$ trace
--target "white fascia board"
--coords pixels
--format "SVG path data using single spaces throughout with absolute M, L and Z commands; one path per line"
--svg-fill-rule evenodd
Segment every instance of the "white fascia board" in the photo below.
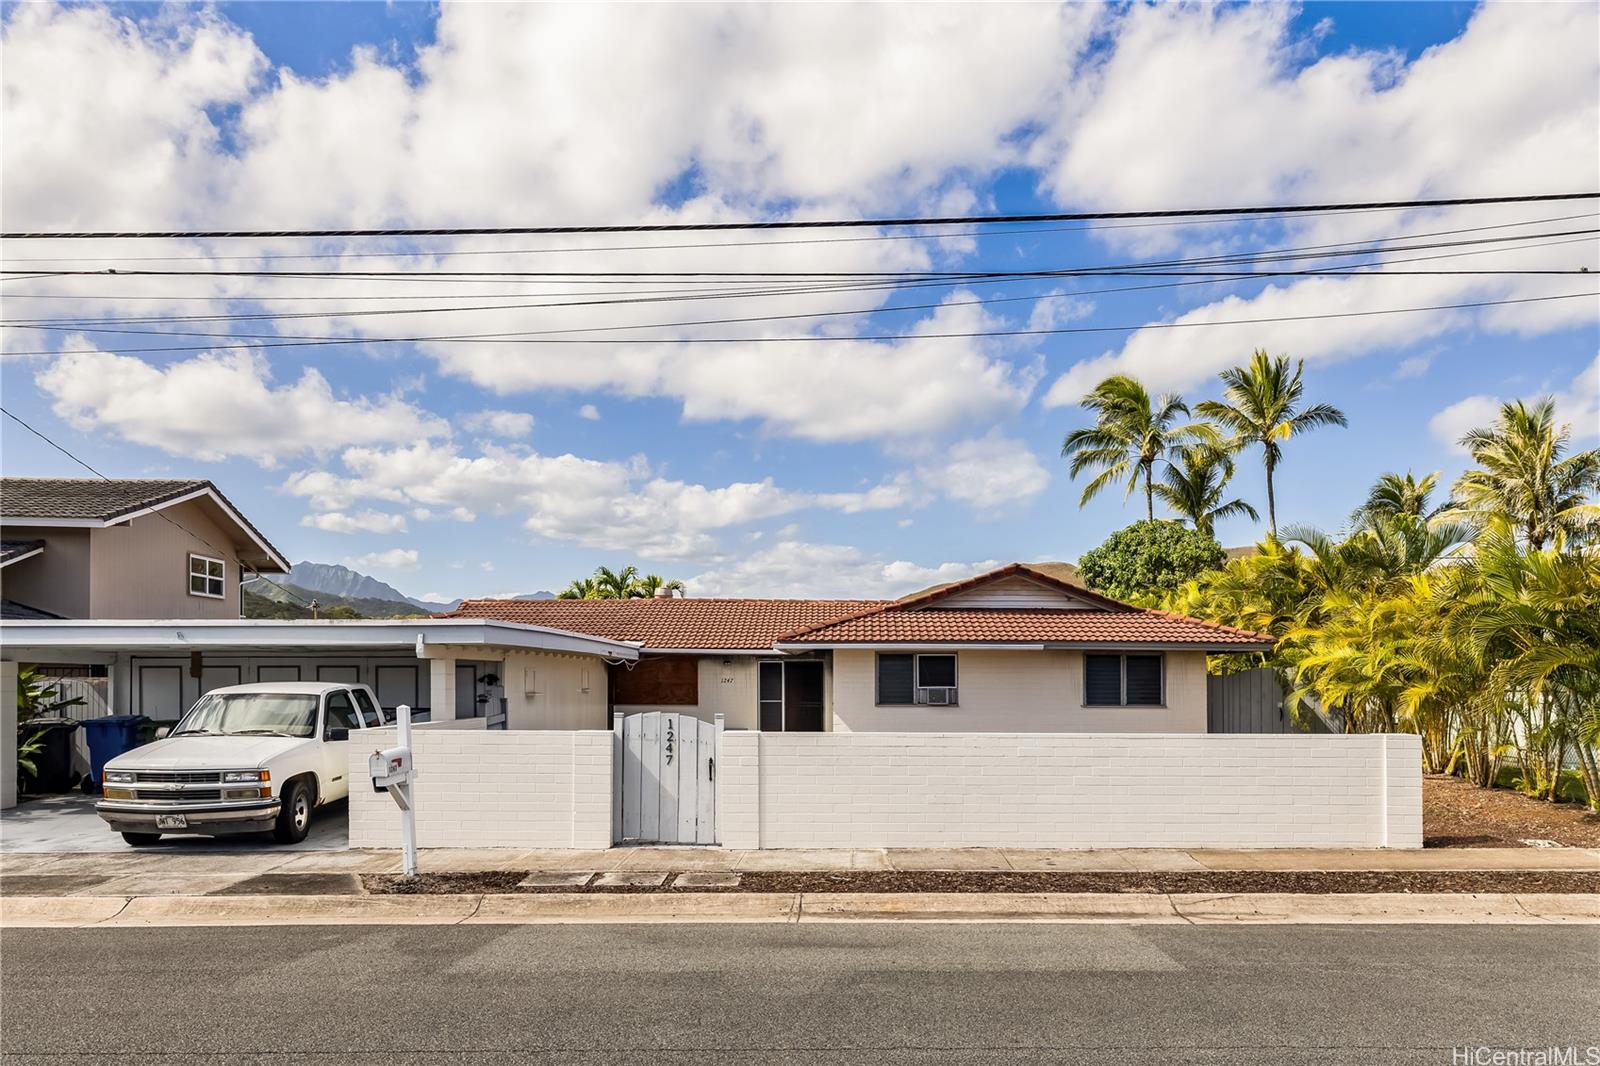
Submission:
M 801 652 L 817 650 L 929 651 L 997 650 L 1042 651 L 1048 646 L 1040 643 L 984 642 L 856 642 L 830 643 L 812 642 L 775 644 L 774 649 L 781 652 Z
M 1052 642 L 1044 645 L 1051 650 L 1064 650 L 1120 652 L 1201 652 L 1212 654 L 1246 653 L 1270 650 L 1274 645 L 1270 642 L 1263 642 L 1243 644 L 1210 644 L 1175 642 Z
M 45 551 L 45 546 L 42 545 L 25 553 L 13 556 L 0 563 L 0 568 L 14 564 L 34 557 L 41 554 Z
M 467 619 L 387 620 L 207 620 L 0 620 L 0 643 L 9 652 L 19 648 L 150 649 L 293 648 L 300 649 L 371 647 L 414 648 L 420 638 L 424 645 L 433 644 L 576 653 L 626 660 L 638 659 L 638 648 L 633 645 L 545 627 Z
M 104 528 L 109 524 L 102 519 L 82 518 L 55 518 L 17 517 L 0 515 L 0 527 L 78 528 Z

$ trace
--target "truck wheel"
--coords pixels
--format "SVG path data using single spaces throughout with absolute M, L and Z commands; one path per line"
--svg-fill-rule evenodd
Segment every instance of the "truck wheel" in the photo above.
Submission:
M 124 832 L 120 834 L 127 844 L 134 847 L 150 846 L 159 843 L 162 834 L 156 833 Z
M 308 834 L 312 818 L 313 800 L 311 788 L 304 779 L 290 782 L 282 798 L 282 806 L 273 833 L 275 841 L 282 844 L 293 844 L 303 841 Z

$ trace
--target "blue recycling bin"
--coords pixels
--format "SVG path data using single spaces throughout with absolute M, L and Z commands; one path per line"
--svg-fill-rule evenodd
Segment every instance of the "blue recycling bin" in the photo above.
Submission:
M 104 767 L 108 761 L 139 746 L 141 729 L 150 719 L 146 715 L 125 714 L 84 720 L 82 724 L 90 758 L 90 776 L 96 791 L 102 786 Z

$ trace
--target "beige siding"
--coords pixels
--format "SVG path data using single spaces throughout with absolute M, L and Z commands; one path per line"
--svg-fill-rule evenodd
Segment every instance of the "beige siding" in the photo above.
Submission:
M 876 652 L 836 649 L 833 668 L 833 727 L 834 731 L 955 732 L 1145 732 L 1203 733 L 1207 731 L 1205 654 L 1197 652 L 1166 652 L 1166 707 L 1083 707 L 1082 655 L 1075 651 L 970 650 L 958 652 L 959 707 L 876 706 Z
M 84 529 L 30 527 L 7 525 L 3 531 L 7 540 L 44 540 L 47 547 L 43 553 L 0 570 L 0 595 L 7 599 L 53 614 L 68 618 L 90 618 L 90 546 L 91 530 Z
M 115 526 L 90 532 L 90 616 L 96 618 L 239 618 L 239 563 L 228 532 L 216 524 L 199 504 L 189 502 Z M 223 599 L 191 595 L 188 590 L 190 552 L 223 559 L 225 568 Z
M 1014 576 L 983 584 L 969 591 L 955 594 L 928 606 L 926 610 L 955 609 L 987 609 L 1006 608 L 1029 609 L 1082 609 L 1094 606 L 1087 601 L 1068 595 L 1060 590 L 1020 576 Z
M 507 705 L 507 728 L 512 729 L 608 729 L 606 665 L 603 659 L 593 656 L 556 654 L 541 652 L 506 652 L 503 679 Z

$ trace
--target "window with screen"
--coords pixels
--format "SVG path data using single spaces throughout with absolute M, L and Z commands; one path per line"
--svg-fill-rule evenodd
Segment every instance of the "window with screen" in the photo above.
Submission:
M 917 656 L 918 688 L 956 688 L 956 656 L 952 654 L 925 654 Z
M 1159 706 L 1163 704 L 1163 657 L 1159 654 L 1085 654 L 1084 659 L 1084 703 L 1088 706 Z
M 915 703 L 915 656 L 908 654 L 879 654 L 877 661 L 877 704 L 882 705 L 909 705 Z

